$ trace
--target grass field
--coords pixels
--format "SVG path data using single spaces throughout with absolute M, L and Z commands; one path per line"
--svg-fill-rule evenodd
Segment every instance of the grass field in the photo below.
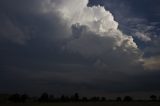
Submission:
M 87 103 L 19 103 L 15 104 L 11 103 L 4 104 L 0 104 L 0 106 L 160 106 L 160 102 L 89 102 Z

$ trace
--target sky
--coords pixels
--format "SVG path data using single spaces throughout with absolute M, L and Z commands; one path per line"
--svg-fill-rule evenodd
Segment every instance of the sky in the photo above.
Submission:
M 13 0 L 1 0 L 0 3 L 0 93 L 27 93 L 35 95 L 45 92 L 51 93 L 56 95 L 61 94 L 65 94 L 69 95 L 78 92 L 84 95 L 99 95 L 110 96 L 131 94 L 129 95 L 144 96 L 154 93 L 159 94 L 160 88 L 160 34 L 160 1 L 158 0 Z

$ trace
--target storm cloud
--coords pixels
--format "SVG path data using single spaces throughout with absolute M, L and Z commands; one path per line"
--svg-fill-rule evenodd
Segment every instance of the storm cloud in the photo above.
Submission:
M 144 51 L 140 49 L 138 44 L 135 42 L 134 37 L 136 36 L 144 41 L 151 41 L 150 36 L 145 36 L 144 33 L 139 32 L 140 29 L 135 29 L 135 36 L 128 34 L 130 33 L 125 34 L 119 26 L 119 22 L 115 20 L 115 18 L 111 11 L 102 6 L 97 6 L 87 5 L 91 1 L 85 0 L 26 0 L 28 1 L 20 0 L 0 0 L 0 7 L 1 14 L 0 21 L 0 59 L 0 69 L 2 70 L 0 76 L 2 80 L 0 81 L 1 87 L 1 92 L 34 92 L 37 88 L 41 88 L 35 92 L 41 92 L 45 91 L 52 92 L 62 92 L 66 90 L 66 92 L 78 91 L 82 92 L 93 91 L 92 93 L 105 92 L 124 92 L 141 91 L 147 86 L 146 81 L 141 79 L 141 77 L 149 78 L 155 75 L 149 76 L 150 71 L 145 71 L 149 69 L 154 70 L 154 65 L 158 66 L 159 61 L 154 64 L 150 64 L 154 60 L 153 58 L 149 59 L 144 58 L 143 54 Z M 156 82 L 152 89 L 151 87 L 147 90 L 157 90 L 160 89 L 155 87 Z M 160 67 L 155 67 L 157 71 Z M 128 86 L 132 83 L 131 87 Z M 152 83 L 148 83 L 149 86 Z M 140 85 L 144 84 L 144 86 Z

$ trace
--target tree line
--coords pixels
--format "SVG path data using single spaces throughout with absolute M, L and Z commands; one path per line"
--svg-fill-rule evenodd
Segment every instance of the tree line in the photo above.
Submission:
M 19 103 L 34 102 L 46 103 L 51 102 L 102 102 L 109 101 L 124 102 L 130 102 L 135 100 L 130 96 L 118 97 L 113 100 L 107 99 L 105 98 L 107 97 L 102 97 L 96 96 L 92 97 L 88 98 L 90 97 L 80 97 L 78 93 L 73 94 L 75 95 L 70 96 L 62 95 L 59 97 L 55 97 L 54 95 L 50 95 L 47 93 L 42 93 L 40 97 L 30 97 L 29 95 L 25 94 L 19 95 L 21 94 L 16 93 L 16 94 L 11 95 L 8 97 L 8 101 L 10 102 Z M 160 96 L 159 99 L 156 95 L 152 95 L 149 97 L 149 101 L 160 101 Z

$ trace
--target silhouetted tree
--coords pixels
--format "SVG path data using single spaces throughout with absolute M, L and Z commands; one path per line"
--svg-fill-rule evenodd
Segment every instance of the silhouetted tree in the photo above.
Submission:
M 54 102 L 55 100 L 55 99 L 54 95 L 49 95 L 49 98 L 48 98 L 50 102 Z
M 101 101 L 103 102 L 107 100 L 106 99 L 105 97 L 101 97 Z
M 9 97 L 9 101 L 14 102 L 20 102 L 20 95 L 18 94 L 14 94 Z
M 21 103 L 22 101 L 23 103 L 27 101 L 28 98 L 29 100 L 29 96 L 27 94 L 23 94 L 20 98 L 21 99 Z
M 80 94 L 76 93 L 72 96 L 71 95 L 71 100 L 74 101 L 79 101 L 79 95 Z
M 153 95 L 151 95 L 150 98 L 152 101 L 156 101 L 157 100 L 157 96 Z
M 71 99 L 67 96 L 62 95 L 60 99 L 61 102 L 69 102 L 70 100 Z
M 88 98 L 86 97 L 82 97 L 82 101 L 85 102 L 89 101 L 88 100 Z
M 125 96 L 123 101 L 128 102 L 132 101 L 133 100 L 132 97 L 128 96 Z
M 93 97 L 92 96 L 91 101 L 97 102 L 98 101 L 100 101 L 100 97 Z
M 119 102 L 123 100 L 122 99 L 121 97 L 117 97 L 116 100 L 117 101 Z
M 75 101 L 79 101 L 79 94 L 77 93 L 74 94 Z
M 39 99 L 39 102 L 48 102 L 49 100 L 49 98 L 48 93 L 43 93 Z

